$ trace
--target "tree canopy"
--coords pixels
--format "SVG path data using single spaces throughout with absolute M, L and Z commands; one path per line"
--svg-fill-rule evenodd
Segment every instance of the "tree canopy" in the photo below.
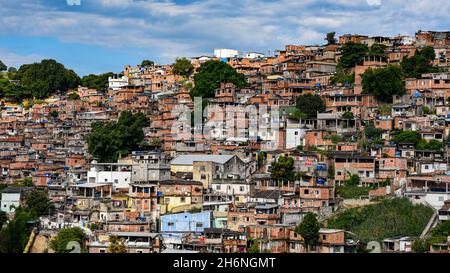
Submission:
M 93 74 L 90 74 L 81 78 L 81 85 L 88 88 L 92 89 L 96 89 L 98 91 L 104 92 L 107 90 L 108 86 L 108 78 L 114 75 L 114 73 L 110 72 L 106 73 L 105 73 L 97 75 Z
M 0 71 L 6 71 L 7 70 L 7 66 L 0 60 Z
M 326 34 L 326 36 L 325 40 L 326 40 L 328 45 L 332 45 L 337 43 L 337 38 L 336 40 L 335 35 L 336 33 L 334 32 L 330 32 Z
M 341 56 L 339 60 L 338 67 L 339 68 L 352 68 L 363 63 L 364 59 L 364 56 L 368 53 L 369 49 L 367 45 L 351 42 L 349 42 L 345 44 L 340 48 Z
M 301 223 L 295 228 L 295 232 L 301 235 L 302 236 L 306 251 L 309 248 L 307 247 L 316 245 L 319 239 L 319 234 L 320 226 L 315 214 L 311 212 L 308 212 L 304 217 Z
M 67 92 L 69 89 L 76 88 L 80 82 L 80 79 L 76 73 L 72 70 L 67 69 L 61 64 L 51 59 L 46 59 L 39 63 L 27 64 L 22 65 L 15 73 L 12 73 L 12 80 L 17 80 L 20 84 L 13 83 L 8 81 L 4 81 L 0 82 L 0 96 L 2 96 L 8 100 L 16 102 L 29 98 L 33 98 L 42 99 L 54 94 L 58 91 Z
M 195 87 L 192 89 L 191 94 L 192 97 L 198 97 L 209 98 L 214 97 L 215 90 L 220 87 L 220 83 L 232 83 L 238 88 L 245 87 L 247 83 L 244 75 L 237 72 L 235 69 L 225 62 L 213 60 L 202 63 L 200 67 L 198 72 L 194 76 Z
M 421 134 L 415 131 L 411 131 L 407 130 L 408 131 L 403 131 L 399 132 L 392 138 L 395 143 L 414 143 L 414 145 L 418 144 L 420 141 L 422 137 L 421 138 Z
M 25 200 L 26 208 L 27 208 L 35 212 L 38 216 L 51 214 L 54 210 L 55 209 L 54 205 L 48 197 L 46 192 L 45 192 L 41 190 L 34 190 L 32 191 L 26 195 Z
M 173 65 L 173 73 L 177 75 L 180 75 L 184 77 L 188 77 L 192 72 L 193 70 L 193 66 L 191 62 L 191 61 L 186 58 L 182 57 L 184 58 L 177 58 L 174 64 Z
M 436 58 L 435 52 L 433 47 L 427 46 L 422 49 L 415 52 L 414 56 L 410 57 L 409 58 L 405 56 L 401 63 L 402 71 L 405 77 L 410 78 L 420 78 L 421 74 L 425 73 L 438 72 L 439 68 L 433 67 L 432 62 Z
M 37 215 L 34 211 L 19 207 L 15 211 L 15 216 L 13 220 L 9 222 L 7 226 L 0 231 L 0 253 L 22 253 L 26 245 L 29 236 L 31 231 L 31 226 L 27 223 L 30 221 L 34 221 L 38 219 Z
M 394 65 L 390 65 L 385 68 L 374 68 L 376 69 L 368 68 L 362 75 L 362 84 L 363 92 L 374 95 L 377 99 L 383 102 L 392 102 L 392 95 L 401 95 L 405 93 L 405 87 L 402 78 L 402 73 L 400 67 Z
M 74 228 L 66 228 L 59 230 L 59 231 L 56 237 L 51 241 L 50 242 L 50 247 L 57 253 L 68 253 L 72 250 L 71 249 L 67 249 L 68 243 L 72 241 L 78 242 L 82 247 L 83 245 L 85 236 L 84 232 L 81 228 L 77 227 L 72 227 Z
M 295 177 L 294 170 L 294 160 L 292 157 L 286 156 L 280 156 L 277 161 L 273 162 L 272 162 L 270 171 L 272 179 L 288 181 L 293 181 Z
M 149 120 L 144 114 L 140 113 L 133 114 L 127 111 L 121 112 L 121 114 L 117 122 L 96 122 L 92 124 L 92 132 L 87 136 L 88 150 L 90 154 L 101 162 L 116 162 L 119 156 L 120 155 L 124 156 L 128 155 L 131 151 L 145 148 L 148 144 L 144 141 L 145 137 L 143 128 L 149 125 Z
M 141 66 L 153 66 L 154 64 L 154 62 L 150 60 L 144 60 L 141 62 Z
M 317 112 L 321 113 L 325 111 L 326 107 L 324 101 L 318 95 L 306 94 L 304 95 L 298 96 L 296 102 L 296 106 L 301 112 L 306 114 L 307 118 L 316 118 L 317 116 Z
M 420 235 L 431 217 L 433 213 L 432 209 L 423 205 L 414 205 L 406 198 L 395 198 L 391 199 L 384 199 L 379 203 L 358 208 L 350 208 L 335 215 L 327 221 L 327 227 L 343 229 L 355 233 L 358 239 L 364 242 L 374 241 L 380 241 L 388 237 L 407 236 L 414 237 Z
M 386 55 L 385 51 L 387 47 L 385 45 L 377 43 L 374 43 L 370 48 L 369 52 L 368 53 L 369 56 L 385 57 Z

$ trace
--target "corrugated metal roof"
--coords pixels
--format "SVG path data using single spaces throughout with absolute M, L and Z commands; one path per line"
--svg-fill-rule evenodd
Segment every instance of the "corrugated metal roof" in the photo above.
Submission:
M 173 165 L 191 165 L 194 163 L 192 162 L 200 161 L 213 162 L 221 164 L 223 164 L 230 160 L 235 155 L 180 155 L 171 161 L 172 166 Z

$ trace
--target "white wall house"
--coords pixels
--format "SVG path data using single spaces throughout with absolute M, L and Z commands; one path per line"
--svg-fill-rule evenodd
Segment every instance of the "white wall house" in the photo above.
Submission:
M 15 211 L 15 208 L 17 208 L 20 206 L 21 194 L 21 188 L 9 188 L 11 187 L 4 189 L 1 194 L 1 201 L 0 205 L 1 207 L 1 211 L 3 211 L 7 213 L 11 213 Z
M 93 163 L 88 173 L 88 183 L 99 183 L 103 184 L 107 183 L 111 183 L 115 192 L 119 189 L 128 189 L 131 178 L 131 164 L 111 163 Z
M 121 87 L 126 86 L 129 84 L 128 81 L 128 77 L 124 76 L 120 77 L 114 76 L 108 78 L 108 84 L 109 88 L 117 91 L 118 89 L 119 91 Z
M 290 119 L 287 119 L 286 128 L 286 149 L 290 149 L 295 148 L 300 145 L 304 146 L 304 138 L 306 130 L 301 128 L 300 123 L 296 123 L 296 122 Z
M 233 58 L 238 56 L 239 55 L 239 51 L 238 50 L 230 49 L 218 48 L 220 49 L 214 49 L 214 56 L 217 58 Z

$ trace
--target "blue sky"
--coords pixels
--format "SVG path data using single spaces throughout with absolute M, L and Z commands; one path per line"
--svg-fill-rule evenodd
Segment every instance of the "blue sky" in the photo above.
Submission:
M 287 44 L 323 44 L 325 33 L 335 30 L 338 34 L 353 33 L 372 35 L 394 35 L 398 34 L 413 35 L 416 30 L 450 30 L 448 15 L 450 11 L 450 1 L 446 0 L 306 0 L 299 1 L 287 0 L 266 1 L 248 0 L 202 0 L 198 1 L 178 0 L 69 0 L 80 1 L 82 5 L 68 5 L 66 0 L 0 0 L 0 59 L 9 66 L 19 67 L 22 63 L 30 63 L 46 58 L 52 58 L 75 70 L 80 75 L 112 71 L 120 72 L 126 64 L 136 65 L 143 59 L 151 59 L 159 63 L 171 63 L 177 57 L 189 57 L 213 53 L 214 48 L 220 47 L 231 48 L 246 51 L 257 51 L 265 53 L 282 48 Z

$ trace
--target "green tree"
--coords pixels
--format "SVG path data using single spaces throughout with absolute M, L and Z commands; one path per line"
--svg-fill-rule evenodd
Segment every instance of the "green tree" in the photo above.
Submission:
M 110 244 L 108 248 L 108 253 L 127 253 L 127 249 L 125 245 L 123 240 L 120 239 L 115 235 L 111 236 L 110 235 L 109 241 L 110 239 Z
M 368 53 L 369 49 L 367 45 L 351 42 L 349 42 L 345 44 L 340 48 L 341 56 L 338 63 L 338 68 L 352 68 L 363 63 L 364 59 L 364 56 Z
M 59 231 L 56 237 L 51 241 L 50 242 L 50 247 L 57 253 L 68 253 L 72 250 L 71 249 L 67 249 L 67 246 L 69 242 L 73 241 L 78 242 L 83 247 L 85 236 L 84 232 L 81 228 L 77 227 L 72 227 L 74 228 L 66 228 L 59 230 Z
M 286 109 L 286 116 L 291 119 L 298 120 L 299 120 L 307 118 L 307 115 L 301 111 L 296 107 L 290 107 Z
M 34 97 L 39 99 L 48 97 L 58 91 L 66 92 L 70 89 L 77 87 L 80 82 L 80 79 L 76 73 L 72 70 L 67 69 L 61 64 L 51 59 L 41 60 L 41 63 L 28 64 L 22 65 L 14 75 L 14 80 L 20 80 L 21 87 L 25 87 L 30 90 L 26 93 L 22 91 L 19 97 L 21 98 L 28 97 Z
M 402 71 L 405 77 L 410 78 L 420 78 L 421 74 L 425 73 L 438 72 L 439 68 L 433 67 L 432 62 L 436 58 L 435 52 L 433 47 L 427 46 L 422 49 L 415 52 L 414 56 L 410 57 L 409 58 L 405 56 L 401 63 Z
M 357 238 L 363 242 L 376 241 L 380 241 L 386 238 L 400 236 L 419 237 L 433 214 L 433 210 L 427 206 L 421 205 L 414 205 L 408 198 L 386 198 L 375 204 L 362 207 L 347 209 L 336 214 L 327 220 L 327 227 L 342 229 L 355 233 Z
M 0 60 L 0 71 L 6 71 L 7 70 L 7 66 Z
M 9 67 L 8 70 L 9 73 L 13 73 L 17 72 L 17 68 L 13 67 Z
M 328 45 L 333 45 L 337 43 L 337 38 L 336 40 L 335 35 L 336 33 L 334 32 L 330 32 L 326 34 L 326 36 L 325 40 L 326 40 Z
M 383 130 L 379 128 L 375 128 L 374 126 L 370 124 L 371 125 L 366 126 L 364 130 L 366 138 L 370 140 L 375 140 L 381 138 Z
M 280 156 L 277 161 L 273 162 L 272 162 L 270 170 L 271 176 L 271 177 L 276 180 L 293 181 L 295 177 L 294 168 L 294 160 L 292 157 L 286 156 Z
M 426 240 L 420 239 L 418 239 L 414 241 L 412 245 L 412 251 L 416 253 L 425 253 L 429 251 L 429 246 Z
M 80 96 L 75 92 L 73 92 L 69 94 L 67 98 L 69 99 L 67 100 L 76 100 L 80 99 Z
M 144 114 L 140 113 L 133 114 L 127 111 L 121 112 L 121 114 L 117 122 L 97 122 L 92 124 L 92 131 L 87 137 L 88 149 L 89 153 L 101 162 L 116 162 L 119 156 L 120 155 L 125 156 L 134 150 L 138 150 L 149 145 L 145 141 L 145 136 L 143 130 L 143 128 L 149 125 L 149 120 Z
M 97 91 L 104 92 L 108 89 L 108 79 L 114 75 L 114 73 L 110 72 L 106 73 L 100 74 L 99 75 L 91 74 L 85 76 L 81 78 L 81 85 L 88 88 L 92 89 L 96 89 Z
M 296 100 L 296 107 L 302 112 L 306 114 L 307 118 L 313 118 L 317 117 L 317 113 L 320 113 L 325 111 L 326 107 L 324 101 L 318 95 L 306 94 L 304 95 L 298 96 Z
M 390 65 L 385 68 L 375 68 L 377 69 L 368 68 L 362 75 L 362 82 L 363 92 L 374 95 L 379 101 L 386 102 L 392 102 L 392 95 L 401 95 L 405 93 L 405 89 L 404 84 L 402 79 L 402 75 L 400 67 L 394 65 Z
M 399 143 L 414 143 L 414 145 L 418 144 L 420 142 L 421 138 L 421 134 L 415 131 L 402 131 L 398 133 L 393 137 L 393 141 L 398 144 Z
M 237 88 L 241 88 L 247 85 L 247 83 L 244 75 L 239 73 L 232 67 L 228 64 L 223 61 L 209 61 L 202 63 L 198 72 L 194 76 L 195 87 L 191 91 L 191 97 L 198 97 L 209 98 L 214 97 L 215 91 L 218 87 L 219 89 L 221 83 L 233 83 Z
M 31 226 L 27 223 L 30 221 L 34 221 L 38 219 L 37 214 L 33 211 L 18 207 L 15 211 L 15 216 L 13 220 L 9 222 L 7 226 L 1 230 L 0 237 L 0 252 L 9 253 L 22 253 L 25 246 L 28 240 L 31 230 Z
M 180 75 L 184 77 L 188 77 L 192 72 L 193 70 L 193 66 L 191 62 L 191 61 L 186 58 L 182 57 L 184 58 L 177 58 L 174 64 L 173 65 L 173 73 L 177 75 Z
M 313 246 L 317 244 L 319 239 L 319 234 L 320 226 L 315 214 L 311 212 L 308 212 L 304 217 L 302 221 L 295 229 L 296 233 L 301 235 L 303 239 L 304 245 L 307 252 L 310 246 Z
M 385 51 L 387 47 L 385 45 L 377 43 L 374 43 L 370 48 L 370 49 L 368 53 L 369 56 L 384 57 L 386 57 L 386 55 Z
M 154 62 L 150 60 L 144 60 L 141 62 L 141 66 L 145 67 L 146 66 L 153 66 L 154 64 Z
M 25 202 L 26 206 L 29 210 L 34 211 L 38 216 L 51 214 L 55 209 L 54 205 L 48 197 L 46 192 L 41 190 L 35 190 L 28 193 L 27 194 L 25 198 Z
M 330 80 L 331 84 L 335 84 L 339 83 L 344 84 L 353 84 L 355 81 L 355 73 L 349 68 L 337 68 L 336 73 L 332 76 Z

